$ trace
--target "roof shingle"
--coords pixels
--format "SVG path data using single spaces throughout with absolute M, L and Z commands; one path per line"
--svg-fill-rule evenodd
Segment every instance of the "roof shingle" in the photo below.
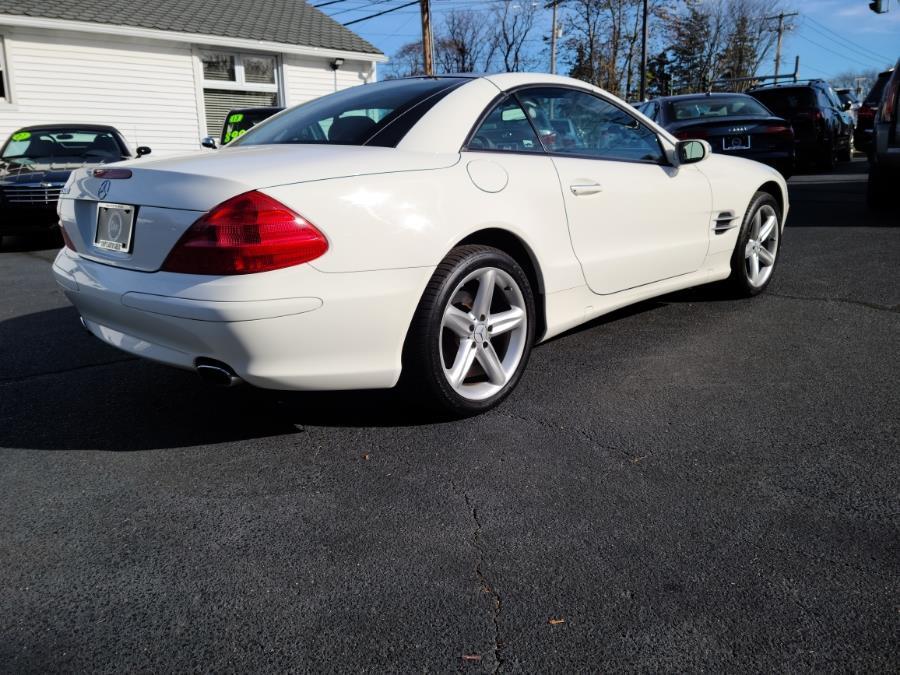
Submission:
M 302 0 L 159 0 L 155 2 L 138 2 L 131 0 L 0 0 L 0 14 L 16 15 L 87 22 L 273 42 L 285 44 L 376 54 L 382 53 L 365 40 Z

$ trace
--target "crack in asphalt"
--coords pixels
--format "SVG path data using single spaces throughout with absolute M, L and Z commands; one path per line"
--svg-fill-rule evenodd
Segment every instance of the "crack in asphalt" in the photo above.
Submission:
M 482 526 L 478 514 L 477 507 L 467 493 L 463 493 L 464 499 L 471 512 L 472 518 L 476 526 L 473 536 L 473 544 L 478 552 L 478 558 L 475 569 L 482 591 L 490 595 L 492 604 L 492 621 L 494 629 L 493 649 L 494 661 L 494 667 L 490 672 L 495 673 L 499 671 L 503 664 L 501 653 L 503 645 L 500 635 L 500 626 L 499 621 L 502 610 L 502 599 L 499 594 L 490 584 L 482 569 L 484 558 L 484 550 L 481 544 L 481 538 Z
M 812 296 L 804 296 L 779 293 L 769 291 L 765 295 L 786 299 L 803 300 L 823 302 L 832 302 L 850 304 L 861 306 L 874 310 L 895 313 L 900 313 L 900 304 L 896 305 L 885 305 L 847 298 L 835 298 Z
M 0 386 L 24 382 L 38 378 L 63 374 L 96 368 L 128 362 L 141 360 L 137 357 L 127 357 L 98 363 L 88 364 L 55 370 L 8 378 L 0 379 Z
M 597 447 L 619 455 L 632 463 L 637 463 L 647 456 L 634 456 L 627 451 L 600 441 L 592 433 L 577 425 L 567 426 L 560 425 L 535 417 L 528 417 L 506 412 L 498 412 L 497 414 L 511 420 L 532 423 L 556 433 L 561 433 L 571 432 L 580 436 L 592 444 Z
M 462 495 L 475 527 L 471 542 L 478 554 L 475 566 L 475 571 L 482 593 L 490 595 L 491 603 L 491 619 L 494 631 L 493 640 L 493 657 L 494 663 L 488 672 L 497 673 L 504 663 L 501 653 L 504 646 L 501 639 L 500 616 L 503 606 L 502 599 L 498 592 L 491 586 L 484 572 L 483 567 L 485 560 L 485 550 L 481 542 L 482 525 L 478 513 L 477 506 L 467 492 L 463 490 L 451 479 L 450 483 L 455 492 Z

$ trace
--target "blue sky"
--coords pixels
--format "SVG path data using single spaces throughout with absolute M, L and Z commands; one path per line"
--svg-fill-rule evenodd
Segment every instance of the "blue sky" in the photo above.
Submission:
M 900 0 L 891 0 L 893 5 L 887 14 L 877 15 L 868 9 L 868 0 L 798 0 L 793 4 L 802 14 L 794 19 L 794 30 L 786 34 L 783 50 L 783 60 L 788 70 L 792 67 L 794 57 L 799 54 L 801 62 L 800 77 L 831 77 L 848 70 L 872 68 L 881 69 L 893 64 L 900 55 Z M 419 9 L 414 5 L 378 18 L 356 24 L 350 27 L 391 57 L 403 44 L 418 39 L 420 28 Z M 343 23 L 395 6 L 404 4 L 404 0 L 343 0 L 320 9 Z M 432 6 L 438 22 L 443 14 L 452 9 L 484 9 L 490 4 L 482 0 L 432 0 Z M 550 14 L 544 11 L 531 40 L 531 49 L 547 58 L 542 35 L 549 34 Z M 775 71 L 770 58 L 766 74 Z M 541 71 L 550 68 L 545 61 Z M 313 4 L 328 0 L 312 0 Z

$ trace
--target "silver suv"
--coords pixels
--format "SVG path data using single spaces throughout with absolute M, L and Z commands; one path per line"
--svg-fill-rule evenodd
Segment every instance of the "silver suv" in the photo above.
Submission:
M 899 59 L 885 86 L 875 114 L 873 143 L 869 155 L 870 168 L 868 181 L 867 200 L 870 207 L 885 208 L 892 202 L 897 206 L 896 189 L 900 182 L 900 61 Z

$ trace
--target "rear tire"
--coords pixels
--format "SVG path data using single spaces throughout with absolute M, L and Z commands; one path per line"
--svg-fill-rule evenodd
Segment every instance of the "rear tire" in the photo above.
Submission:
M 770 282 L 780 250 L 782 216 L 778 203 L 771 194 L 764 192 L 757 192 L 752 199 L 744 218 L 731 260 L 731 274 L 723 284 L 736 297 L 752 297 L 764 291 Z
M 823 152 L 820 159 L 820 166 L 827 171 L 833 171 L 836 166 L 836 151 L 833 142 L 828 144 L 826 148 Z
M 879 210 L 887 207 L 890 201 L 891 183 L 891 178 L 889 174 L 877 165 L 870 164 L 867 185 L 867 206 L 871 209 Z
M 847 147 L 839 152 L 838 158 L 840 162 L 848 162 L 852 161 L 852 151 L 853 153 L 852 145 L 850 140 L 847 141 Z
M 481 245 L 467 245 L 454 248 L 437 267 L 423 294 L 411 324 L 404 349 L 403 380 L 408 391 L 431 407 L 454 416 L 468 416 L 489 410 L 506 398 L 516 386 L 527 364 L 534 338 L 535 324 L 535 300 L 527 275 L 514 259 L 499 249 Z

